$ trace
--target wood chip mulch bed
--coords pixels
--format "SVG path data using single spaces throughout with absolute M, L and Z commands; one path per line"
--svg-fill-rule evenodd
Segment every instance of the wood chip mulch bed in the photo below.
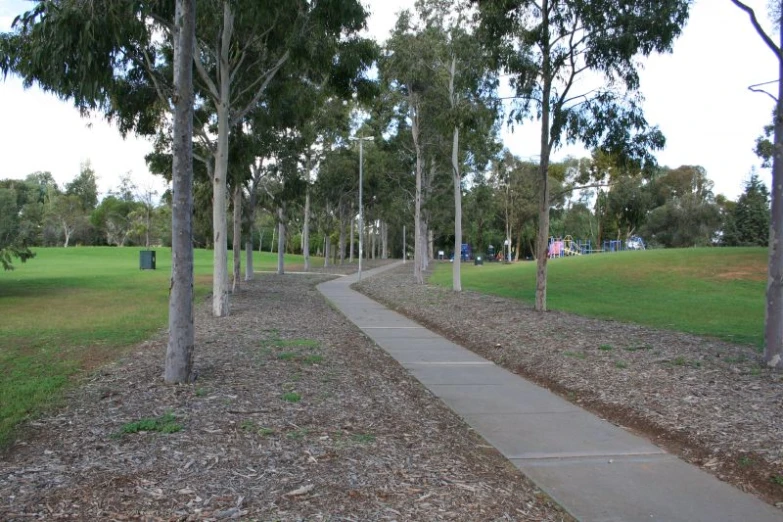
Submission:
M 314 287 L 333 275 L 261 275 L 232 298 L 232 316 L 220 320 L 209 316 L 209 302 L 197 305 L 196 383 L 172 387 L 162 382 L 165 335 L 138 346 L 121 360 L 87 376 L 67 394 L 63 408 L 22 425 L 17 441 L 0 455 L 0 520 L 110 520 L 189 521 L 193 520 L 358 521 L 415 520 L 428 521 L 556 521 L 571 520 L 517 470 L 325 301 Z
M 713 339 L 606 320 L 587 318 L 559 312 L 536 313 L 530 305 L 518 301 L 470 292 L 456 293 L 447 288 L 414 284 L 411 263 L 362 281 L 355 288 L 488 359 L 557 392 L 565 398 L 627 429 L 648 436 L 651 440 L 742 489 L 756 494 L 771 503 L 783 508 L 783 372 L 767 369 L 754 348 Z

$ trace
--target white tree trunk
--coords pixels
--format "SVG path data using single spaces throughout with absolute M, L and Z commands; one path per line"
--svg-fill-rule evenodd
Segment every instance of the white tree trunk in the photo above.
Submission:
M 169 296 L 169 336 L 166 354 L 164 376 L 166 383 L 185 383 L 191 380 L 193 364 L 194 340 L 193 278 L 193 255 L 192 232 L 193 197 L 192 189 L 193 173 L 192 141 L 193 123 L 193 90 L 192 81 L 193 53 L 195 38 L 195 16 L 196 0 L 176 0 L 174 40 L 174 97 L 172 187 L 172 267 Z
M 278 209 L 278 251 L 277 274 L 282 276 L 284 273 L 284 263 L 285 245 L 286 227 L 284 219 L 285 211 L 282 205 Z
M 220 98 L 217 104 L 218 128 L 217 153 L 215 159 L 215 166 L 213 184 L 213 223 L 214 237 L 213 294 L 213 315 L 217 317 L 223 317 L 228 315 L 230 310 L 229 297 L 229 285 L 227 261 L 227 219 L 226 215 L 228 158 L 229 151 L 230 107 L 230 69 L 229 56 L 230 44 L 233 31 L 233 16 L 229 2 L 224 2 L 223 25 L 219 61 L 219 94 Z
M 67 224 L 65 220 L 62 220 L 62 223 L 64 235 L 64 243 L 63 247 L 66 248 L 69 246 L 69 242 L 71 233 L 71 230 Z
M 454 233 L 454 256 L 452 268 L 453 287 L 453 291 L 458 292 L 462 292 L 461 279 L 461 257 L 462 231 L 461 182 L 461 177 L 458 153 L 459 141 L 459 129 L 455 126 L 453 133 L 452 158 L 452 166 L 454 189 L 454 206 L 455 210 Z
M 241 279 L 241 227 L 242 205 L 242 185 L 237 181 L 233 191 L 233 218 L 232 222 L 233 228 L 233 239 L 232 243 L 233 257 L 233 278 L 232 293 L 236 293 L 240 291 Z

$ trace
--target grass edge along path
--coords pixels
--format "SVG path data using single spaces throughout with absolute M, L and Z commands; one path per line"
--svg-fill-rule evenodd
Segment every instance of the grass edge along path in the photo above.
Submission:
M 711 336 L 732 342 L 763 346 L 764 300 L 768 251 L 764 248 L 693 248 L 689 249 L 667 249 L 599 254 L 550 260 L 548 264 L 547 309 L 706 336 Z M 509 264 L 486 264 L 481 266 L 465 263 L 462 272 L 462 289 L 534 303 L 536 268 L 534 261 Z M 452 280 L 451 264 L 438 262 L 430 279 L 431 283 L 451 288 Z
M 31 418 L 60 403 L 64 389 L 80 375 L 119 357 L 130 347 L 148 339 L 167 326 L 168 294 L 171 265 L 170 248 L 156 248 L 156 270 L 139 271 L 139 247 L 73 247 L 68 248 L 35 248 L 36 257 L 8 272 L 0 273 L 0 413 L 0 450 L 12 442 L 16 426 L 24 419 Z M 210 291 L 213 251 L 196 249 L 194 265 L 196 299 L 199 303 Z M 277 254 L 254 252 L 255 270 L 272 270 L 276 268 Z M 286 264 L 295 270 L 302 262 L 301 256 L 286 256 Z

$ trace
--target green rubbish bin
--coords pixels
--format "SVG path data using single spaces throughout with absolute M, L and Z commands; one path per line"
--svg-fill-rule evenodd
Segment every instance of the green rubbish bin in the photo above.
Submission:
M 156 270 L 156 251 L 152 250 L 144 250 L 140 252 L 140 270 Z
M 477 256 L 474 260 L 474 264 L 475 266 L 482 265 L 483 267 L 483 260 L 481 256 Z

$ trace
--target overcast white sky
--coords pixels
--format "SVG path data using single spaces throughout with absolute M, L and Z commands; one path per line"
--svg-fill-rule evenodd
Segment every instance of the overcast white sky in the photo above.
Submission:
M 648 122 L 659 125 L 667 139 L 667 148 L 658 154 L 659 163 L 674 167 L 685 164 L 702 165 L 715 183 L 715 191 L 733 198 L 739 194 L 752 166 L 760 164 L 752 151 L 755 139 L 770 120 L 773 103 L 769 97 L 747 91 L 748 85 L 776 80 L 775 57 L 754 32 L 746 16 L 728 0 L 697 0 L 692 8 L 690 20 L 672 54 L 654 57 L 646 61 L 641 87 L 646 99 L 645 110 Z M 130 172 L 140 186 L 154 185 L 161 192 L 164 182 L 148 173 L 143 157 L 151 149 L 148 142 L 131 137 L 124 141 L 116 130 L 99 118 L 87 120 L 81 117 L 69 102 L 64 102 L 35 88 L 24 90 L 18 78 L 10 76 L 3 82 L 0 78 L 0 178 L 21 178 L 34 171 L 51 171 L 57 181 L 63 184 L 78 175 L 80 163 L 90 159 L 99 177 L 99 189 L 104 193 L 117 185 L 120 175 Z M 369 23 L 370 33 L 382 40 L 394 24 L 398 10 L 413 6 L 413 0 L 365 0 L 372 13 Z M 529 157 L 538 154 L 536 123 L 530 123 L 512 133 L 504 131 L 505 145 L 518 156 Z M 30 3 L 22 0 L 0 0 L 0 31 L 8 30 L 13 17 L 30 7 Z M 766 20 L 766 0 L 748 0 L 749 4 Z M 585 154 L 580 148 L 565 148 L 554 157 Z M 763 169 L 762 178 L 768 182 L 770 173 Z

